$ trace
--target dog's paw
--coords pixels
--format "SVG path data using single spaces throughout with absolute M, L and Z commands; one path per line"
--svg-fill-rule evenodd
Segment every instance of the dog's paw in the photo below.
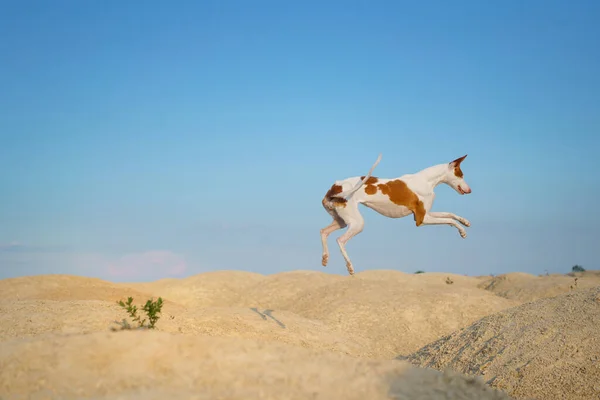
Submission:
M 351 263 L 348 263 L 346 264 L 349 275 L 353 276 L 354 274 L 354 269 Z

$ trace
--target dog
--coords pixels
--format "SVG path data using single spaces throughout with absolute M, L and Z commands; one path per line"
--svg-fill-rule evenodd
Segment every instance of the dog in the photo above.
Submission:
M 416 226 L 445 224 L 455 227 L 462 238 L 466 238 L 467 232 L 460 224 L 469 227 L 470 223 L 467 219 L 449 212 L 430 212 L 435 196 L 434 189 L 441 183 L 447 184 L 461 195 L 470 194 L 472 190 L 465 180 L 461 165 L 467 154 L 450 162 L 436 165 L 423 169 L 416 173 L 403 175 L 397 178 L 378 178 L 370 175 L 381 160 L 381 153 L 367 175 L 335 181 L 322 200 L 322 205 L 333 219 L 330 225 L 320 230 L 323 251 L 322 258 L 322 265 L 327 266 L 329 256 L 327 237 L 336 230 L 348 227 L 347 231 L 336 240 L 345 260 L 348 273 L 354 276 L 354 268 L 345 248 L 347 242 L 362 231 L 364 227 L 364 220 L 357 205 L 362 204 L 389 218 L 400 218 L 413 214 Z

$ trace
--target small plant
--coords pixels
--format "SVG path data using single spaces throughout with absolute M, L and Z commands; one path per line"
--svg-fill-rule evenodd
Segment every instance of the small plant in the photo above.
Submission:
M 420 274 L 425 273 L 425 271 L 419 270 L 414 273 L 416 274 Z
M 163 301 L 160 296 L 156 301 L 149 299 L 142 308 L 146 315 L 146 319 L 142 319 L 138 313 L 138 309 L 136 305 L 133 305 L 133 298 L 128 296 L 127 303 L 121 300 L 116 303 L 126 310 L 133 322 L 137 322 L 138 326 L 137 329 L 154 329 L 156 323 L 160 317 Z M 128 329 L 133 329 L 127 320 L 124 319 L 120 322 L 115 321 L 121 328 L 121 330 Z M 149 324 L 145 324 L 147 320 Z
M 445 281 L 446 284 L 452 284 L 454 283 L 452 279 L 449 277 L 447 277 Z
M 570 289 L 573 290 L 577 288 L 577 284 L 578 278 L 576 277 L 574 278 L 574 282 L 570 287 Z
M 156 323 L 160 317 L 159 315 L 161 312 L 163 301 L 160 297 L 155 301 L 147 300 L 146 304 L 144 305 L 143 310 L 145 311 L 149 321 L 149 328 L 153 330 Z
M 586 271 L 582 266 L 578 265 L 574 265 L 572 268 L 572 272 L 584 272 Z

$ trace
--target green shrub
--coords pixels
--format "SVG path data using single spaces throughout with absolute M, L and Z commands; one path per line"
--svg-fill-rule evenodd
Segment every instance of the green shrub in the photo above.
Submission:
M 123 300 L 117 301 L 118 305 L 125 309 L 134 323 L 137 322 L 138 326 L 137 329 L 154 329 L 156 323 L 160 317 L 161 310 L 164 302 L 160 296 L 156 301 L 149 299 L 142 308 L 141 310 L 145 312 L 146 318 L 143 319 L 138 313 L 138 309 L 136 305 L 133 305 L 133 298 L 128 296 L 127 302 L 123 302 Z M 127 320 L 124 319 L 120 322 L 115 322 L 121 326 L 121 330 L 126 329 L 133 329 Z
M 579 265 L 576 265 L 572 267 L 572 272 L 584 272 L 586 271 L 583 267 Z

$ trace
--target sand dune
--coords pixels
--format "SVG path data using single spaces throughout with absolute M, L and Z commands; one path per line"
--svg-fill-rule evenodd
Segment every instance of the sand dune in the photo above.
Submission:
M 337 282 L 344 280 L 345 276 L 313 271 L 291 271 L 268 276 L 262 281 L 247 290 L 246 295 L 247 299 L 257 306 L 270 308 L 290 310 L 297 297 L 307 290 L 313 290 Z
M 430 399 L 500 400 L 510 398 L 485 386 L 478 380 L 472 380 L 451 372 L 445 374 L 415 368 L 404 362 L 361 360 L 330 352 L 323 352 L 275 343 L 263 343 L 242 339 L 197 337 L 157 332 L 128 331 L 115 333 L 99 333 L 43 339 L 16 340 L 0 348 L 0 390 L 10 396 L 46 396 L 57 393 L 61 399 L 79 398 L 83 394 L 95 398 L 161 399 L 371 399 L 423 400 Z
M 131 287 L 141 291 L 165 298 L 186 306 L 235 306 L 244 304 L 243 293 L 247 287 L 255 285 L 265 279 L 265 275 L 241 271 L 216 271 L 196 275 L 183 279 L 166 279 L 148 283 L 139 283 L 122 285 Z
M 426 346 L 447 335 L 455 335 L 490 318 L 521 310 L 529 282 L 538 295 L 564 291 L 563 282 L 574 277 L 546 277 L 543 284 L 536 283 L 541 278 L 524 274 L 509 274 L 493 283 L 489 277 L 471 277 L 441 273 L 409 274 L 388 270 L 358 272 L 354 277 L 315 271 L 296 271 L 267 275 L 238 271 L 225 271 L 205 273 L 182 279 L 164 279 L 153 282 L 121 284 L 95 279 L 66 275 L 50 275 L 0 280 L 0 395 L 33 394 L 32 390 L 55 390 L 58 398 L 75 397 L 78 392 L 97 398 L 121 395 L 125 398 L 189 398 L 190 389 L 200 398 L 255 398 L 274 399 L 311 398 L 434 399 L 509 398 L 498 393 L 480 391 L 486 388 L 462 375 L 417 368 L 393 359 L 398 355 L 407 356 L 425 346 L 418 354 L 430 360 L 439 355 Z M 152 296 L 166 299 L 156 331 L 109 331 L 126 313 L 114 302 L 132 295 L 139 306 Z M 509 386 L 501 386 L 518 399 L 535 392 L 535 386 L 525 384 L 522 392 L 514 390 L 519 374 Z M 573 382 L 575 371 L 567 364 L 554 363 L 554 369 L 567 377 L 563 382 Z M 582 294 L 582 287 L 597 281 L 593 274 L 580 279 L 574 294 Z M 548 316 L 547 330 L 559 331 L 564 327 Z M 509 324 L 504 335 L 517 335 L 521 325 Z M 465 373 L 472 373 L 458 364 L 454 367 Z M 502 377 L 502 366 L 497 366 L 496 376 Z M 543 342 L 545 336 L 540 332 L 536 340 Z M 509 382 L 508 378 L 498 378 L 498 382 Z
M 270 312 L 257 308 L 223 307 L 212 307 L 173 311 L 164 306 L 163 317 L 160 321 L 160 330 L 165 332 L 196 335 L 227 337 L 248 338 L 294 344 L 303 347 L 330 350 L 355 356 L 364 355 L 364 345 L 319 321 L 307 319 L 286 311 Z M 30 337 L 55 333 L 66 334 L 106 331 L 112 326 L 117 327 L 113 322 L 122 320 L 126 315 L 120 307 L 112 303 L 94 300 L 88 301 L 75 301 L 27 300 L 25 301 L 3 301 L 0 305 L 0 341 L 23 337 Z
M 125 285 L 121 285 L 95 278 L 90 278 L 71 275 L 57 275 L 43 275 L 5 279 L 0 281 L 0 300 L 9 299 L 26 300 L 24 299 L 63 300 L 94 300 L 117 301 L 129 295 L 136 297 L 142 296 L 141 293 Z
M 522 273 L 513 273 L 505 274 L 485 280 L 479 284 L 479 287 L 492 292 L 499 296 L 524 302 L 534 301 L 538 299 L 556 296 L 563 293 L 569 292 L 574 287 L 581 289 L 592 288 L 600 285 L 600 274 L 594 273 L 597 271 L 589 271 L 589 272 L 574 274 L 574 276 L 560 275 L 538 276 Z
M 0 305 L 0 341 L 17 338 L 38 336 L 42 335 L 80 333 L 88 333 L 100 331 L 107 331 L 112 324 L 112 321 L 119 320 L 126 316 L 119 307 L 110 302 L 94 300 L 59 301 L 53 300 L 1 300 Z
M 468 327 L 432 343 L 411 355 L 408 360 L 420 366 L 441 369 L 448 367 L 461 372 L 483 376 L 489 384 L 505 391 L 517 398 L 534 397 L 538 399 L 600 399 L 600 286 L 591 289 L 577 290 L 554 297 L 535 301 L 485 317 Z
M 514 301 L 501 298 L 470 285 L 449 285 L 445 283 L 445 275 L 435 276 L 399 274 L 393 277 L 387 271 L 380 280 L 375 272 L 370 272 L 364 277 L 363 273 L 356 274 L 354 278 L 345 279 L 323 286 L 302 291 L 289 304 L 289 310 L 307 318 L 321 320 L 331 326 L 336 326 L 349 336 L 365 343 L 365 349 L 368 355 L 374 357 L 392 358 L 398 354 L 408 354 L 437 338 L 469 324 L 486 315 L 519 304 Z

